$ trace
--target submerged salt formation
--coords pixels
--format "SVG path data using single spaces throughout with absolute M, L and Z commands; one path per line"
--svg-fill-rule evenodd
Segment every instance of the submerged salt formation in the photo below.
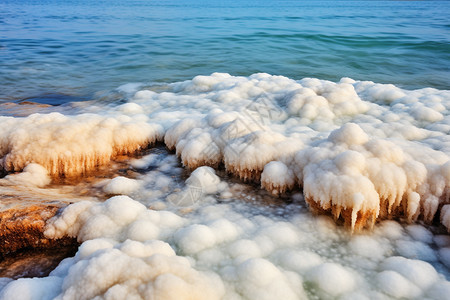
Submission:
M 0 282 L 0 299 L 13 299 L 18 292 L 25 299 L 65 299 L 121 298 L 146 299 L 265 299 L 329 299 L 333 298 L 356 299 L 446 299 L 450 290 L 449 281 L 431 265 L 439 260 L 445 263 L 450 262 L 442 253 L 450 247 L 448 236 L 434 236 L 422 225 L 410 225 L 405 228 L 393 221 L 381 222 L 370 235 L 351 235 L 327 217 L 314 217 L 301 211 L 295 204 L 275 209 L 283 209 L 284 218 L 261 214 L 271 208 L 254 206 L 241 202 L 219 203 L 205 199 L 195 212 L 187 216 L 180 216 L 168 210 L 152 210 L 126 196 L 115 196 L 102 203 L 86 201 L 73 204 L 47 223 L 46 236 L 54 238 L 65 236 L 75 237 L 82 243 L 75 257 L 67 258 L 47 277 Z M 157 174 L 147 174 L 141 177 L 144 181 Z
M 125 196 L 116 196 L 101 204 L 88 201 L 75 204 L 66 209 L 61 216 L 53 219 L 45 232 L 47 237 L 60 238 L 64 236 L 77 237 L 79 242 L 84 242 L 75 257 L 69 259 L 52 273 L 52 276 L 65 278 L 62 287 L 58 286 L 60 280 L 55 280 L 55 299 L 91 299 L 97 296 L 120 298 L 149 299 L 220 299 L 224 293 L 223 284 L 216 274 L 208 272 L 197 272 L 187 258 L 178 256 L 169 244 L 155 239 L 162 231 L 167 231 L 180 226 L 185 221 L 174 214 L 167 212 L 162 214 L 149 210 L 143 205 Z M 14 292 L 14 287 L 10 287 L 6 292 Z M 100 279 L 98 277 L 99 273 L 105 276 Z
M 120 154 L 128 154 L 156 140 L 163 140 L 169 149 L 175 150 L 184 166 L 192 170 L 204 165 L 216 168 L 223 165 L 227 171 L 245 181 L 257 182 L 275 195 L 300 187 L 313 211 L 330 213 L 353 228 L 370 227 L 379 218 L 402 217 L 411 222 L 420 219 L 430 222 L 438 215 L 449 230 L 445 205 L 450 204 L 450 114 L 450 92 L 427 88 L 413 91 L 403 90 L 392 85 L 359 82 L 344 78 L 338 83 L 308 78 L 298 81 L 279 76 L 256 74 L 249 77 L 234 77 L 227 74 L 214 73 L 210 76 L 197 76 L 192 80 L 167 85 L 165 92 L 137 91 L 127 104 L 109 108 L 87 107 L 82 108 L 87 114 L 64 116 L 60 114 L 32 115 L 26 118 L 2 118 L 0 125 L 0 153 L 3 170 L 19 171 L 32 162 L 43 166 L 54 176 L 84 173 Z

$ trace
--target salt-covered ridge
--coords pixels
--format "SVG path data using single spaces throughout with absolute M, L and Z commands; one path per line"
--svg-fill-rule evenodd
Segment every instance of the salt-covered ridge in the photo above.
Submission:
M 66 116 L 59 113 L 52 113 L 48 114 L 34 114 L 26 118 L 1 117 L 0 128 L 0 145 L 1 167 L 8 172 L 21 171 L 30 163 L 37 163 L 45 167 L 52 176 L 76 176 L 85 174 L 99 166 L 107 163 L 117 155 L 131 154 L 150 143 L 155 142 L 159 135 L 159 128 L 144 121 L 134 120 L 127 116 L 108 117 L 90 114 L 85 114 L 73 116 Z
M 285 77 L 256 74 L 249 77 L 234 77 L 227 74 L 216 73 L 209 76 L 198 76 L 191 80 L 169 85 L 164 93 L 147 90 L 136 91 L 126 104 L 114 107 L 88 107 L 83 115 L 65 116 L 57 113 L 45 115 L 37 114 L 24 118 L 0 117 L 0 152 L 2 168 L 7 171 L 21 171 L 28 163 L 37 163 L 44 166 L 52 176 L 68 176 L 81 175 L 109 161 L 118 155 L 131 153 L 158 140 L 163 140 L 168 148 L 176 151 L 183 164 L 191 170 L 204 165 L 215 167 L 223 164 L 226 170 L 244 180 L 261 182 L 262 187 L 276 194 L 290 190 L 302 188 L 307 202 L 313 210 L 328 212 L 355 228 L 373 225 L 378 218 L 401 216 L 413 222 L 419 218 L 430 222 L 439 213 L 443 224 L 449 228 L 450 180 L 450 92 L 431 89 L 407 91 L 394 86 L 354 81 L 345 77 L 338 83 L 314 79 L 292 80 Z

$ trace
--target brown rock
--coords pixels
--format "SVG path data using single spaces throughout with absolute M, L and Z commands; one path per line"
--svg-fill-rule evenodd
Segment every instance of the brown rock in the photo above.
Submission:
M 20 200 L 16 200 L 16 205 L 8 205 L 8 208 L 0 211 L 0 277 L 8 277 L 13 278 L 43 276 L 47 276 L 59 263 L 62 259 L 74 255 L 78 247 L 76 239 L 67 237 L 60 239 L 49 239 L 44 236 L 44 232 L 46 221 L 57 214 L 67 203 L 42 203 L 27 201 L 21 204 L 17 204 Z
M 2 258 L 11 253 L 26 249 L 48 249 L 77 243 L 74 239 L 68 238 L 57 240 L 48 239 L 43 235 L 46 221 L 55 215 L 65 204 L 61 203 L 49 204 L 44 203 L 40 204 L 32 203 L 28 203 L 21 205 L 17 205 L 12 208 L 0 211 L 0 257 Z

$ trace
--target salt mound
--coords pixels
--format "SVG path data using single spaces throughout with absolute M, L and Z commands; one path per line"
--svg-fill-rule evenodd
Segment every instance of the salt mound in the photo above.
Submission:
M 204 165 L 216 167 L 222 162 L 228 171 L 245 181 L 259 181 L 265 165 L 276 159 L 289 160 L 294 152 L 302 148 L 303 144 L 299 141 L 284 136 L 267 128 L 263 128 L 245 114 L 225 113 L 218 111 L 213 111 L 201 120 L 191 119 L 186 119 L 179 122 L 172 127 L 168 129 L 165 139 L 166 145 L 171 149 L 176 148 L 176 152 L 184 165 L 191 169 Z
M 333 263 L 325 263 L 313 268 L 309 271 L 307 275 L 308 281 L 312 283 L 325 292 L 330 295 L 335 296 L 351 291 L 355 288 L 356 284 L 356 280 L 353 274 L 340 265 Z
M 24 293 L 33 289 L 41 299 L 90 299 L 94 298 L 183 299 L 190 296 L 197 299 L 287 299 L 324 298 L 365 299 L 393 297 L 438 299 L 446 297 L 449 286 L 445 271 L 437 261 L 431 263 L 392 255 L 402 251 L 399 242 L 436 243 L 441 250 L 433 250 L 445 264 L 448 241 L 443 235 L 432 240 L 424 228 L 417 226 L 403 227 L 395 221 L 383 221 L 373 233 L 352 236 L 326 216 L 315 218 L 305 212 L 296 204 L 258 209 L 254 203 L 234 201 L 224 203 L 205 201 L 183 218 L 170 211 L 149 210 L 146 206 L 126 196 L 115 196 L 103 202 L 84 201 L 72 204 L 47 224 L 46 236 L 56 238 L 67 235 L 76 236 L 81 244 L 75 257 L 64 260 L 43 282 L 41 278 L 0 282 L 0 299 L 8 299 L 23 289 Z M 203 176 L 208 167 L 200 167 L 195 175 L 206 183 L 215 181 Z M 138 179 L 144 182 L 155 174 L 145 173 Z M 153 204 L 162 201 L 157 194 L 149 199 Z
M 130 154 L 157 140 L 162 135 L 162 128 L 158 125 L 140 121 L 135 121 L 127 116 L 106 117 L 98 115 L 86 114 L 71 116 L 67 116 L 57 113 L 49 114 L 34 114 L 24 118 L 0 117 L 0 167 L 7 172 L 20 171 L 30 163 L 36 163 L 42 165 L 53 176 L 78 176 L 94 170 L 99 166 L 107 163 L 117 155 Z
M 377 281 L 379 286 L 382 291 L 391 296 L 397 298 L 414 298 L 418 297 L 421 293 L 420 289 L 400 274 L 394 271 L 384 271 L 377 275 Z
M 450 201 L 450 92 L 431 89 L 409 91 L 390 85 L 344 78 L 338 83 L 311 78 L 296 81 L 285 77 L 259 73 L 248 77 L 237 77 L 227 74 L 215 73 L 209 76 L 199 76 L 187 81 L 169 84 L 164 92 L 145 90 L 137 91 L 127 103 L 114 107 L 84 107 L 83 111 L 95 113 L 69 116 L 54 113 L 46 115 L 37 114 L 24 118 L 0 117 L 0 167 L 9 172 L 20 171 L 29 163 L 41 164 L 51 176 L 67 176 L 82 175 L 108 162 L 118 155 L 131 153 L 157 140 L 163 140 L 170 150 L 175 150 L 183 165 L 192 171 L 203 166 L 218 168 L 223 165 L 228 172 L 245 181 L 255 182 L 274 194 L 280 194 L 300 186 L 312 210 L 319 213 L 330 213 L 353 229 L 373 226 L 376 220 L 399 216 L 411 222 L 422 219 L 429 223 L 439 214 L 443 225 L 450 229 L 447 205 Z
M 177 256 L 169 244 L 156 240 L 163 230 L 179 227 L 183 222 L 181 218 L 169 212 L 160 213 L 147 210 L 145 206 L 125 196 L 116 196 L 103 203 L 84 201 L 70 206 L 58 217 L 53 218 L 47 226 L 46 236 L 56 238 L 68 235 L 77 237 L 82 244 L 76 255 L 51 273 L 59 279 L 64 276 L 64 281 L 55 299 L 91 299 L 99 296 L 107 298 L 111 297 L 145 299 L 220 299 L 224 292 L 222 281 L 213 273 L 204 273 L 196 271 L 187 258 Z
M 435 269 L 428 263 L 421 261 L 408 259 L 401 257 L 390 257 L 383 262 L 380 267 L 383 271 L 378 274 L 377 278 L 380 288 L 386 293 L 394 297 L 401 298 L 414 298 L 422 296 L 423 292 L 429 290 L 433 291 L 433 285 L 440 279 Z
M 186 181 L 186 185 L 193 187 L 197 187 L 201 188 L 204 194 L 212 194 L 217 192 L 221 189 L 220 184 L 221 182 L 219 177 L 218 177 L 213 169 L 209 167 L 205 166 L 198 168 L 192 173 Z
M 298 280 L 296 283 L 296 289 L 291 288 L 294 282 L 289 283 L 289 278 L 281 272 L 277 267 L 267 260 L 260 258 L 253 258 L 245 261 L 237 267 L 237 273 L 240 284 L 238 284 L 238 290 L 246 299 L 261 299 L 268 300 L 272 299 L 273 295 L 277 295 L 283 299 L 291 299 L 293 300 L 305 297 L 302 286 L 301 287 L 302 282 L 296 278 Z
M 302 187 L 311 209 L 318 212 L 331 212 L 336 219 L 343 218 L 346 224 L 353 228 L 371 227 L 377 219 L 392 216 L 404 216 L 411 222 L 421 218 L 430 222 L 441 207 L 449 202 L 449 164 L 450 142 L 448 138 L 449 118 L 444 112 L 450 107 L 449 92 L 427 89 L 407 92 L 392 85 L 377 84 L 370 82 L 358 82 L 345 78 L 338 83 L 308 78 L 296 82 L 278 75 L 256 74 L 246 78 L 217 73 L 210 76 L 201 76 L 172 86 L 176 98 L 178 93 L 198 96 L 196 109 L 205 113 L 205 117 L 185 118 L 169 129 L 166 136 L 166 142 L 170 148 L 174 148 L 185 166 L 194 169 L 202 165 L 217 167 L 221 162 L 229 172 L 246 181 L 261 181 L 261 186 L 277 195 L 291 189 L 297 184 Z
M 277 161 L 272 161 L 265 165 L 261 178 L 261 184 L 264 189 L 271 191 L 275 194 L 283 193 L 287 190 L 293 190 L 295 183 L 293 171 L 288 168 L 284 163 Z
M 7 176 L 3 179 L 0 179 L 0 185 L 15 185 L 30 186 L 43 187 L 47 185 L 51 182 L 46 169 L 40 165 L 35 163 L 29 163 L 23 170 L 23 172 L 19 173 L 11 174 Z
M 245 181 L 259 181 L 265 165 L 279 157 L 276 144 L 286 139 L 286 138 L 276 132 L 264 131 L 257 131 L 235 139 L 234 139 L 227 144 L 224 150 L 224 162 L 227 170 Z
M 267 259 L 254 257 L 243 237 L 251 232 L 261 241 L 253 244 L 256 248 L 268 244 L 260 249 L 265 252 L 276 251 L 270 248 L 293 246 L 299 242 L 297 228 L 285 222 L 274 223 L 268 218 L 259 219 L 263 228 L 250 225 L 246 217 L 237 214 L 234 221 L 223 216 L 232 216 L 232 211 L 211 206 L 207 207 L 203 221 L 190 223 L 189 219 L 183 219 L 168 211 L 156 211 L 148 210 L 141 204 L 126 196 L 116 196 L 102 203 L 90 202 L 80 202 L 70 206 L 59 216 L 52 219 L 47 225 L 46 236 L 57 238 L 65 235 L 76 236 L 82 244 L 75 257 L 66 259 L 51 274 L 55 279 L 53 290 L 45 292 L 42 298 L 47 299 L 49 295 L 58 295 L 55 299 L 91 299 L 95 297 L 132 297 L 139 299 L 220 299 L 233 296 L 263 299 L 273 299 L 274 295 L 279 295 L 285 299 L 293 299 L 306 298 L 301 277 L 293 272 L 285 272 Z M 197 267 L 203 269 L 209 264 L 217 265 L 216 271 L 196 271 Z M 1 292 L 8 292 L 13 290 L 15 284 L 10 284 Z M 231 281 L 226 279 L 226 272 L 234 273 L 234 277 Z M 173 247 L 161 240 L 170 240 Z M 246 252 L 249 256 L 245 260 L 242 251 Z M 236 282 L 233 287 L 228 286 L 234 279 Z M 202 262 L 194 266 L 195 259 Z M 153 234 L 142 235 L 145 231 Z M 268 247 L 272 240 L 274 246 Z M 232 254 L 236 259 L 228 258 Z M 185 258 L 179 255 L 190 255 Z M 136 231 L 142 232 L 136 236 Z
M 109 194 L 124 195 L 128 195 L 132 193 L 137 190 L 140 186 L 140 182 L 136 180 L 127 178 L 125 177 L 119 176 L 117 177 L 112 179 L 108 181 L 106 185 L 103 188 L 104 191 Z
M 50 276 L 43 278 L 22 278 L 16 281 L 14 281 L 10 284 L 1 292 L 0 297 L 1 300 L 18 299 L 19 294 L 21 299 L 37 300 L 46 299 L 51 299 L 57 296 L 58 294 L 59 287 L 62 283 L 62 279 L 55 276 Z
M 214 194 L 222 192 L 228 186 L 226 182 L 221 182 L 220 178 L 216 175 L 214 169 L 210 168 L 212 167 L 203 166 L 194 170 L 186 181 L 185 183 L 185 187 L 179 192 L 171 194 L 166 198 L 166 200 L 178 207 L 186 207 L 190 206 L 195 205 L 203 200 L 205 196 Z
M 349 123 L 330 133 L 329 137 L 313 147 L 296 153 L 296 162 L 299 166 L 300 172 L 296 174 L 302 181 L 306 201 L 316 210 L 331 211 L 336 219 L 342 216 L 347 224 L 357 228 L 363 227 L 367 225 L 371 226 L 378 217 L 384 218 L 394 215 L 405 215 L 411 220 L 416 220 L 421 213 L 425 220 L 431 221 L 437 210 L 439 203 L 447 201 L 445 193 L 446 179 L 439 179 L 446 164 L 439 167 L 429 164 L 428 168 L 421 162 L 416 160 L 392 142 L 382 139 L 370 139 L 358 125 Z M 430 180 L 440 181 L 442 185 L 440 189 L 431 188 Z
M 115 245 L 105 245 L 102 240 L 91 240 L 85 243 L 93 244 L 98 242 L 102 244 L 89 254 L 77 255 L 73 260 L 73 266 L 68 269 L 61 292 L 55 299 L 91 299 L 98 297 L 122 299 L 220 299 L 223 289 L 220 279 L 213 276 L 201 273 L 192 268 L 190 262 L 185 258 L 177 256 L 169 245 L 160 241 L 152 241 L 144 243 L 128 240 L 122 243 L 113 242 Z M 59 272 L 58 268 L 54 272 Z

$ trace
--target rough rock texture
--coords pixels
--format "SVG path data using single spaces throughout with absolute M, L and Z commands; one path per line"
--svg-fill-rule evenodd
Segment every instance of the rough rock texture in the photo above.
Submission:
M 0 259 L 0 277 L 6 277 L 14 279 L 25 277 L 41 277 L 48 276 L 51 271 L 57 267 L 57 266 L 64 258 L 74 256 L 78 248 L 78 243 L 68 245 L 56 246 L 50 249 L 40 249 L 24 250 L 13 253 L 4 258 Z
M 0 212 L 0 256 L 3 257 L 8 254 L 23 249 L 38 249 L 53 248 L 57 246 L 61 246 L 74 243 L 73 239 L 54 240 L 50 240 L 44 237 L 43 233 L 46 220 L 56 215 L 59 209 L 66 205 L 60 203 L 50 204 L 27 204 L 22 205 L 20 204 L 12 208 Z
M 78 245 L 76 239 L 67 237 L 53 240 L 45 238 L 43 233 L 46 221 L 57 214 L 59 210 L 66 206 L 66 203 L 24 201 L 24 203 L 12 205 L 8 205 L 8 208 L 0 211 L 0 277 L 7 277 L 14 278 L 25 277 L 46 276 L 60 261 L 66 257 L 74 255 Z

